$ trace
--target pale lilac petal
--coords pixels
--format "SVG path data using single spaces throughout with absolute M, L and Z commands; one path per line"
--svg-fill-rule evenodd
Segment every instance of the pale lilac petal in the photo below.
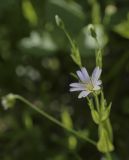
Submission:
M 93 90 L 100 90 L 101 87 L 96 85 L 97 86 L 94 86 Z
M 86 69 L 87 68 L 82 67 L 84 68 L 81 68 L 82 73 L 85 80 L 85 82 L 91 81 L 90 80 L 90 78 L 88 73 Z
M 82 82 L 85 82 L 85 78 L 82 73 L 81 71 L 78 71 L 76 72 L 79 78 Z
M 78 83 L 72 83 L 68 86 L 73 87 L 84 87 L 84 84 Z
M 86 89 L 82 87 L 77 87 L 79 88 L 70 88 L 70 92 L 77 91 L 82 91 Z
M 91 78 L 94 85 L 96 82 L 97 82 L 101 74 L 102 71 L 103 70 L 98 67 L 96 67 L 93 72 L 92 74 L 92 78 Z
M 101 79 L 100 81 L 99 79 L 96 83 L 96 85 L 101 85 L 102 83 Z
M 79 99 L 84 97 L 89 96 L 87 95 L 91 92 L 89 91 L 82 91 L 79 95 L 78 97 Z

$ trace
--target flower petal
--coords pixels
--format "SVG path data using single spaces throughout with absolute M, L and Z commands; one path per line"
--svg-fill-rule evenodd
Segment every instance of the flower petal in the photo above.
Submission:
M 81 68 L 82 73 L 85 80 L 85 82 L 90 81 L 90 78 L 88 73 L 86 69 L 87 68 L 82 67 L 84 68 Z
M 84 87 L 84 84 L 78 83 L 72 83 L 68 86 L 73 87 Z
M 70 92 L 77 91 L 81 91 L 86 90 L 82 87 L 74 87 L 76 88 L 72 87 L 74 88 L 70 88 Z
M 82 82 L 85 82 L 85 79 L 81 71 L 78 71 L 76 72 L 79 78 Z
M 99 79 L 96 83 L 96 85 L 101 85 L 102 83 L 101 79 L 100 81 Z
M 89 96 L 87 95 L 91 92 L 89 91 L 82 91 L 79 95 L 78 97 L 79 99 L 84 97 Z
M 94 86 L 93 90 L 100 90 L 101 87 L 97 85 L 95 86 Z
M 93 72 L 92 74 L 92 78 L 91 78 L 94 85 L 95 85 L 99 78 L 101 74 L 102 71 L 103 70 L 98 67 L 96 67 Z

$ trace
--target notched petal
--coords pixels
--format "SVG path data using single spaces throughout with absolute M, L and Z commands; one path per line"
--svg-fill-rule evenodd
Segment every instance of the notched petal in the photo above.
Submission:
M 76 72 L 80 80 L 83 82 L 85 81 L 85 79 L 81 71 L 78 71 Z
M 93 83 L 97 83 L 96 82 L 99 78 L 101 74 L 102 70 L 101 68 L 97 67 L 93 70 L 93 71 L 91 79 L 92 79 Z
M 81 91 L 86 90 L 82 87 L 74 87 L 76 88 L 72 87 L 74 88 L 70 88 L 70 92 L 77 91 Z
M 82 91 L 79 95 L 78 97 L 79 99 L 84 97 L 89 96 L 87 95 L 91 92 L 89 91 Z
M 81 68 L 81 71 L 85 80 L 85 82 L 90 81 L 90 77 L 86 69 L 87 68 L 82 67 L 84 68 Z

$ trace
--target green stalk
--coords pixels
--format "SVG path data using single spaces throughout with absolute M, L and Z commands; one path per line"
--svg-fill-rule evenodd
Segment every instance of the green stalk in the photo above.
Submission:
M 112 160 L 112 158 L 110 152 L 109 152 L 107 153 L 106 154 L 106 159 L 108 160 Z
M 110 152 L 107 152 L 106 155 L 106 159 L 108 160 L 112 160 L 112 158 Z M 108 146 L 108 141 L 106 137 L 107 148 Z
M 78 131 L 76 131 L 70 128 L 67 128 L 66 126 L 56 119 L 42 110 L 37 107 L 31 103 L 23 97 L 19 95 L 14 95 L 15 99 L 17 99 L 21 101 L 30 107 L 43 116 L 52 122 L 56 124 L 62 128 L 70 132 L 79 138 L 84 140 L 94 145 L 95 146 L 96 146 L 96 142 L 91 139 L 87 137 L 85 137 L 79 134 Z
M 97 110 L 100 114 L 100 109 L 98 97 L 96 93 L 94 95 L 95 97 L 95 101 Z

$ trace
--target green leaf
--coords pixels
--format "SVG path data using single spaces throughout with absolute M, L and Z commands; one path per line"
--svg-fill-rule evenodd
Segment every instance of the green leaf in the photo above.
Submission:
M 56 0 L 49 0 L 49 4 L 50 3 L 60 8 L 62 9 L 60 10 L 65 10 L 70 13 L 71 13 L 77 17 L 81 19 L 84 19 L 85 15 L 81 6 L 77 3 L 73 1 L 68 2 L 65 0 L 60 0 L 62 1 L 58 0 L 54 1 Z
M 75 44 L 74 42 L 71 49 L 71 57 L 76 64 L 80 67 L 82 66 L 81 62 L 81 58 L 80 55 L 79 50 Z
M 74 150 L 76 149 L 77 145 L 77 138 L 74 136 L 72 135 L 68 137 L 68 145 L 69 149 Z
M 114 31 L 120 35 L 125 38 L 128 38 L 129 40 L 129 21 L 124 21 L 116 25 L 113 29 Z
M 22 3 L 22 8 L 24 17 L 31 23 L 29 24 L 35 25 L 33 26 L 37 25 L 38 21 L 38 18 L 34 8 L 30 0 L 23 0 Z
M 71 129 L 72 127 L 73 129 L 73 125 L 71 117 L 67 109 L 64 109 L 64 110 L 61 115 L 62 121 L 62 122 L 66 127 Z

